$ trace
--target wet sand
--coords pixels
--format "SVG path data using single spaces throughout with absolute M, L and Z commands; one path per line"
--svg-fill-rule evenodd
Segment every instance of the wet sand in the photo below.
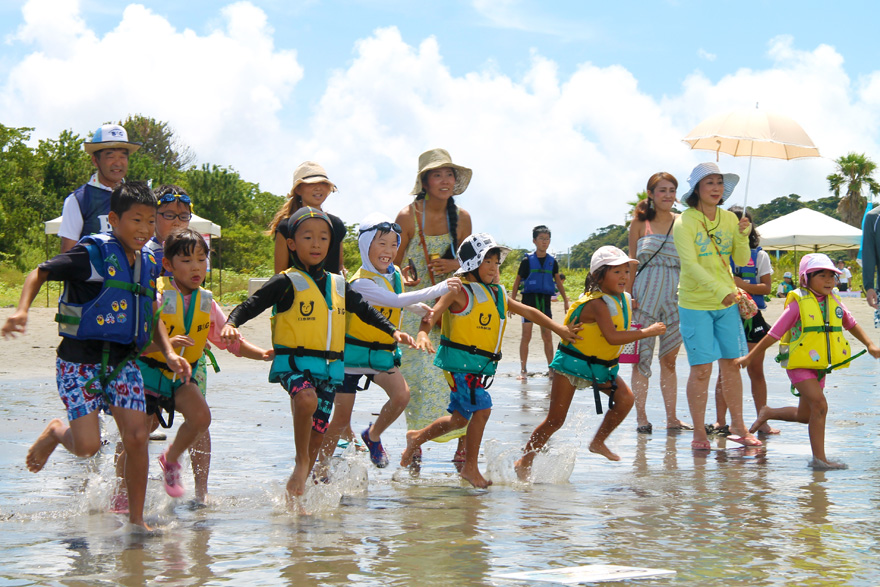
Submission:
M 546 414 L 549 386 L 543 376 L 517 382 L 519 326 L 514 320 L 505 338 L 504 361 L 492 390 L 494 405 L 479 464 L 494 486 L 478 491 L 460 482 L 451 463 L 453 444 L 427 444 L 419 478 L 396 468 L 377 469 L 352 448 L 335 459 L 330 484 L 310 486 L 305 502 L 309 516 L 286 512 L 281 494 L 293 463 L 292 431 L 287 394 L 266 380 L 267 366 L 218 353 L 223 372 L 208 376 L 214 450 L 208 509 L 190 507 L 192 476 L 186 468 L 187 497 L 173 501 L 163 493 L 156 458 L 168 443 L 152 442 L 146 519 L 164 530 L 159 537 L 143 538 L 126 533 L 121 517 L 105 513 L 112 480 L 112 443 L 92 459 L 78 459 L 58 450 L 40 473 L 31 474 L 24 467 L 26 450 L 51 418 L 64 416 L 54 385 L 55 310 L 34 309 L 28 335 L 2 343 L 6 359 L 0 366 L 0 413 L 5 421 L 0 461 L 6 473 L 0 481 L 0 585 L 132 585 L 162 582 L 187 585 L 514 585 L 494 574 L 590 564 L 610 564 L 675 569 L 675 577 L 640 581 L 639 585 L 876 585 L 880 580 L 880 493 L 875 487 L 880 468 L 880 399 L 876 393 L 880 364 L 864 357 L 829 378 L 828 456 L 846 461 L 849 470 L 821 472 L 808 469 L 809 447 L 805 425 L 778 423 L 782 435 L 767 438 L 764 449 L 747 449 L 715 437 L 711 453 L 691 451 L 689 433 L 636 434 L 633 414 L 609 439 L 609 447 L 623 458 L 618 464 L 588 452 L 587 446 L 599 422 L 590 393 L 577 393 L 566 425 L 551 441 L 549 453 L 537 456 L 532 483 L 518 482 L 511 466 L 532 429 Z M 787 379 L 767 353 L 770 405 L 794 405 Z M 357 431 L 364 428 L 385 398 L 375 386 L 359 396 L 353 419 Z M 405 426 L 399 420 L 383 436 L 392 463 L 403 448 Z M 871 337 L 878 336 L 864 300 L 846 300 Z M 268 344 L 267 317 L 245 326 L 245 335 L 258 344 Z M 663 420 L 655 381 L 648 399 L 648 414 L 655 423 Z M 685 407 L 686 360 L 678 359 L 680 405 Z M 531 370 L 543 369 L 537 336 L 533 338 Z M 766 317 L 772 322 L 782 305 L 774 301 Z M 115 425 L 105 424 L 105 437 L 115 439 Z M 753 413 L 746 391 L 746 414 Z

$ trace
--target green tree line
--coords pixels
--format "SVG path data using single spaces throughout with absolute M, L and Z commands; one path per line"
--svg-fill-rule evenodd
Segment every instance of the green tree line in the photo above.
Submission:
M 130 157 L 128 180 L 151 181 L 154 187 L 164 183 L 178 184 L 193 197 L 195 213 L 221 225 L 223 230 L 222 247 L 223 267 L 239 272 L 257 274 L 272 274 L 273 238 L 264 234 L 271 218 L 284 202 L 284 198 L 261 190 L 259 184 L 246 181 L 232 168 L 214 164 L 193 165 L 195 154 L 177 139 L 168 124 L 143 115 L 134 115 L 119 123 L 125 127 L 131 141 L 141 142 L 144 146 Z M 58 252 L 58 240 L 54 236 L 49 239 L 49 251 L 45 250 L 44 222 L 60 215 L 65 197 L 89 178 L 94 170 L 82 144 L 88 139 L 66 129 L 55 139 L 40 140 L 34 148 L 29 145 L 33 128 L 14 128 L 0 124 L 0 263 L 25 271 L 30 270 L 47 256 Z

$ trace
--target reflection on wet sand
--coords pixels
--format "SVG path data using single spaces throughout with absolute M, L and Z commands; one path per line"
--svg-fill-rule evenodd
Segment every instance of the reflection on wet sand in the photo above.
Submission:
M 639 585 L 870 585 L 880 583 L 880 494 L 875 483 L 879 470 L 876 435 L 867 432 L 880 428 L 880 399 L 873 391 L 876 365 L 865 363 L 836 376 L 837 387 L 829 393 L 828 451 L 847 460 L 850 470 L 817 473 L 807 467 L 810 453 L 805 426 L 782 424 L 782 435 L 767 438 L 765 448 L 745 448 L 715 436 L 711 451 L 692 451 L 688 432 L 635 433 L 629 421 L 611 436 L 609 445 L 624 458 L 617 464 L 587 452 L 586 444 L 599 424 L 590 394 L 577 394 L 567 423 L 535 462 L 533 483 L 520 482 L 511 469 L 529 433 L 546 413 L 547 385 L 543 380 L 525 386 L 511 377 L 498 377 L 492 389 L 494 404 L 482 458 L 495 483 L 488 491 L 475 490 L 459 480 L 445 446 L 428 447 L 420 476 L 377 469 L 353 449 L 335 458 L 329 484 L 311 486 L 305 504 L 311 515 L 300 516 L 285 510 L 281 496 L 293 457 L 287 398 L 275 387 L 244 374 L 217 381 L 210 393 L 214 408 L 211 506 L 198 510 L 164 496 L 154 459 L 166 444 L 150 445 L 153 473 L 148 490 L 148 520 L 163 529 L 156 537 L 128 535 L 119 518 L 103 512 L 112 479 L 112 443 L 96 461 L 54 456 L 44 473 L 31 476 L 21 465 L 29 440 L 44 424 L 33 412 L 38 402 L 57 402 L 52 386 L 16 381 L 10 387 L 20 399 L 1 407 L 9 425 L 0 460 L 7 474 L 0 481 L 0 584 L 135 585 L 160 582 L 183 585 L 246 584 L 279 585 L 502 585 L 492 574 L 601 563 L 676 569 L 676 577 L 641 580 Z M 383 399 L 380 393 L 364 392 L 353 421 L 364 426 Z M 771 396 L 780 404 L 790 401 L 784 376 L 768 369 Z M 398 455 L 403 446 L 401 424 L 383 436 L 390 456 Z

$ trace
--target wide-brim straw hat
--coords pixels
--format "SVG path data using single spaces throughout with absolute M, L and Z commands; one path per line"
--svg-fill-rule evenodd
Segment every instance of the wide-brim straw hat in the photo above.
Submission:
M 425 172 L 435 169 L 449 167 L 455 171 L 456 181 L 454 186 L 453 195 L 458 195 L 464 192 L 467 188 L 472 176 L 472 169 L 453 163 L 450 154 L 444 149 L 436 148 L 422 153 L 419 157 L 419 169 L 411 195 L 417 195 L 423 192 L 422 177 Z
M 337 192 L 337 187 L 329 178 L 324 168 L 319 164 L 313 161 L 305 161 L 298 166 L 295 171 L 293 177 L 293 185 L 287 197 L 292 197 L 297 186 L 303 183 L 319 183 L 324 182 L 330 184 L 332 192 Z
M 98 151 L 108 149 L 123 148 L 127 150 L 129 155 L 135 152 L 141 147 L 141 143 L 129 142 L 127 133 L 124 127 L 114 124 L 104 124 L 98 128 L 92 136 L 90 141 L 84 143 L 84 149 L 89 154 L 93 154 Z
M 688 178 L 690 189 L 680 198 L 683 202 L 692 194 L 701 180 L 710 175 L 722 175 L 724 185 L 723 200 L 727 200 L 732 193 L 740 178 L 737 174 L 729 173 L 722 173 L 716 163 L 712 162 L 706 162 L 698 165 L 692 170 L 691 174 Z

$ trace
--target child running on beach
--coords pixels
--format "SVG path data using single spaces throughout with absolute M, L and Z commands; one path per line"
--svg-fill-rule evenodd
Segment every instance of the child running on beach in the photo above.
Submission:
M 632 310 L 630 297 L 626 290 L 630 273 L 630 264 L 638 263 L 615 246 L 601 246 L 592 256 L 584 294 L 571 306 L 564 323 L 569 326 L 581 325 L 581 340 L 573 343 L 560 343 L 551 366 L 558 374 L 552 381 L 549 414 L 532 434 L 524 449 L 524 455 L 514 465 L 520 479 L 528 480 L 535 455 L 564 423 L 575 391 L 589 386 L 593 388 L 597 413 L 602 414 L 600 391 L 609 396 L 609 409 L 589 446 L 589 450 L 617 462 L 621 458 L 606 446 L 605 441 L 613 430 L 623 421 L 633 406 L 634 398 L 632 391 L 618 374 L 618 358 L 623 345 L 638 340 L 663 334 L 667 328 L 661 321 L 639 330 L 630 330 Z
M 268 280 L 264 286 L 231 312 L 220 338 L 230 342 L 240 337 L 236 328 L 273 306 L 272 340 L 275 353 L 268 381 L 280 383 L 291 397 L 296 452 L 294 469 L 286 486 L 288 500 L 301 496 L 326 432 L 336 390 L 344 378 L 343 354 L 345 342 L 346 314 L 353 311 L 365 324 L 378 329 L 398 343 L 415 344 L 410 336 L 400 331 L 347 284 L 341 275 L 328 273 L 322 267 L 333 240 L 331 219 L 321 210 L 307 206 L 299 209 L 288 220 L 287 243 L 292 255 L 293 266 Z
M 381 435 L 402 413 L 409 401 L 409 388 L 399 368 L 401 361 L 401 352 L 393 338 L 375 327 L 367 325 L 355 315 L 349 314 L 347 318 L 345 353 L 345 375 L 343 385 L 337 389 L 333 413 L 322 447 L 320 462 L 325 466 L 333 453 L 341 433 L 349 427 L 359 382 L 363 378 L 376 383 L 385 390 L 389 399 L 382 407 L 374 423 L 370 423 L 360 435 L 370 454 L 370 459 L 379 469 L 387 466 L 388 458 L 381 441 Z M 400 244 L 400 226 L 380 213 L 368 215 L 360 224 L 358 244 L 363 264 L 350 279 L 350 287 L 383 314 L 400 330 L 402 308 L 425 315 L 430 311 L 430 306 L 413 307 L 421 302 L 439 297 L 449 291 L 460 291 L 461 279 L 453 277 L 429 288 L 403 293 L 401 272 L 393 263 Z
M 467 427 L 465 462 L 460 471 L 461 477 L 476 487 L 485 488 L 492 484 L 479 471 L 478 458 L 483 432 L 491 412 L 492 400 L 487 390 L 496 371 L 508 310 L 527 318 L 540 326 L 550 328 L 567 342 L 577 340 L 576 329 L 570 329 L 552 320 L 538 310 L 508 298 L 503 286 L 496 284 L 502 262 L 511 249 L 498 245 L 489 234 L 477 233 L 466 238 L 459 247 L 457 256 L 461 266 L 455 273 L 467 278 L 460 291 L 451 291 L 439 299 L 429 319 L 423 321 L 417 337 L 417 348 L 435 352 L 427 335 L 442 314 L 442 337 L 434 364 L 443 369 L 450 391 L 449 416 L 440 417 L 424 429 L 407 431 L 407 446 L 401 458 L 401 466 L 408 466 L 418 448 L 423 444 L 452 430 Z
M 558 289 L 564 301 L 564 312 L 569 310 L 569 302 L 559 270 L 557 261 L 547 253 L 551 240 L 551 230 L 543 224 L 533 228 L 533 243 L 536 248 L 535 252 L 525 256 L 521 262 L 510 295 L 515 301 L 521 281 L 523 285 L 522 304 L 536 308 L 552 319 L 551 298 Z M 520 355 L 521 371 L 517 379 L 523 381 L 528 379 L 527 361 L 533 325 L 528 319 L 522 317 L 522 335 L 520 345 Z M 553 358 L 552 335 L 549 329 L 541 327 L 540 331 L 548 367 Z M 552 369 L 549 376 L 552 378 Z
M 226 321 L 226 317 L 210 292 L 201 287 L 207 272 L 208 245 L 200 233 L 189 228 L 170 233 L 165 241 L 163 267 L 170 276 L 161 277 L 159 281 L 161 316 L 172 346 L 191 365 L 194 374 L 209 342 L 236 355 L 256 360 L 271 360 L 275 353 L 258 348 L 242 338 L 227 344 L 218 336 Z M 165 490 L 170 497 L 181 497 L 185 491 L 181 476 L 181 466 L 178 461 L 183 452 L 192 448 L 208 431 L 211 420 L 211 414 L 205 399 L 204 382 L 200 384 L 193 376 L 187 380 L 178 378 L 168 367 L 160 351 L 146 352 L 138 361 L 146 391 L 147 413 L 160 422 L 163 409 L 169 416 L 163 427 L 171 427 L 175 410 L 186 418 L 172 443 L 158 459 L 164 475 Z M 199 455 L 203 470 L 193 466 L 196 483 L 196 503 L 203 503 L 207 495 L 207 480 L 210 461 L 210 442 L 206 454 Z
M 156 218 L 155 233 L 144 248 L 152 253 L 159 267 L 160 275 L 170 275 L 163 266 L 164 244 L 171 232 L 188 228 L 192 215 L 192 200 L 179 186 L 172 184 L 163 184 L 153 190 L 159 205 Z M 211 455 L 211 444 L 210 433 L 207 429 L 190 449 L 191 462 L 195 483 L 195 498 L 198 503 L 203 503 L 206 497 Z M 117 443 L 116 473 L 119 483 L 111 499 L 110 511 L 114 513 L 128 513 L 128 499 L 122 478 L 125 461 L 125 456 L 122 444 Z M 155 395 L 148 389 L 146 393 L 149 430 L 151 434 L 159 427 L 160 423 L 156 413 Z M 204 356 L 197 363 L 192 365 L 193 379 L 197 381 L 203 396 L 206 391 L 206 362 Z M 157 285 L 160 293 L 163 284 L 160 280 Z
M 800 288 L 788 294 L 784 311 L 765 337 L 744 357 L 734 360 L 735 365 L 746 368 L 776 342 L 780 341 L 780 358 L 799 400 L 798 407 L 771 408 L 764 405 L 749 431 L 754 433 L 770 420 L 807 423 L 813 458 L 811 462 L 812 468 L 821 470 L 846 468 L 845 463 L 828 460 L 825 453 L 825 426 L 827 411 L 827 401 L 824 395 L 825 377 L 832 369 L 848 367 L 853 356 L 842 330 L 847 330 L 867 347 L 867 352 L 875 358 L 880 358 L 880 348 L 872 342 L 834 291 L 835 277 L 840 272 L 825 254 L 805 254 L 799 265 Z
M 98 410 L 113 414 L 128 456 L 125 463 L 124 476 L 129 498 L 129 522 L 148 530 L 143 515 L 148 469 L 147 430 L 143 381 L 134 359 L 154 334 L 171 370 L 185 380 L 191 376 L 190 365 L 173 351 L 160 319 L 155 325 L 153 319 L 155 288 L 158 269 L 153 256 L 143 248 L 154 232 L 157 204 L 156 198 L 144 182 L 129 182 L 118 185 L 112 192 L 108 217 L 113 233 L 83 237 L 73 248 L 43 263 L 26 277 L 17 309 L 7 320 L 2 329 L 3 337 L 25 332 L 29 308 L 45 280 L 65 281 L 56 319 L 62 339 L 57 351 L 56 372 L 59 394 L 66 407 L 69 426 L 54 418 L 27 453 L 26 463 L 29 470 L 35 473 L 41 470 L 59 443 L 76 456 L 94 456 L 102 446 Z

